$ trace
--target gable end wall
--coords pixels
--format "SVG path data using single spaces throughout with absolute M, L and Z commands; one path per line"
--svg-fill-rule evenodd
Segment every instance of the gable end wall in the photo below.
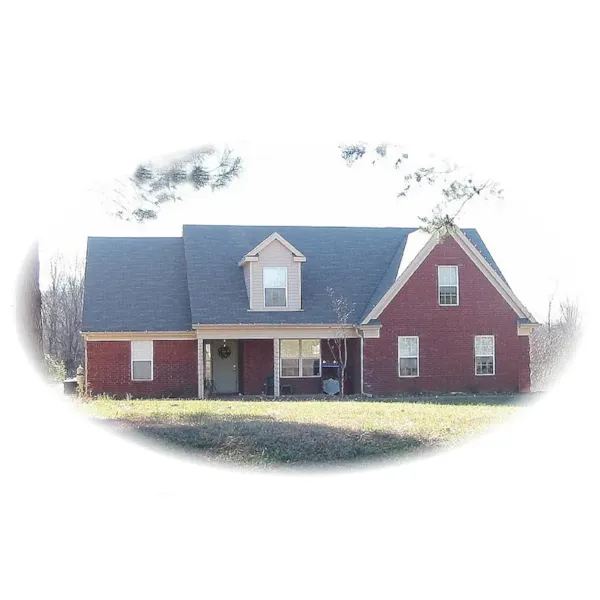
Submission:
M 466 391 L 527 391 L 529 387 L 529 337 L 517 335 L 517 315 L 483 274 L 451 237 L 436 246 L 378 318 L 382 324 L 379 338 L 364 339 L 364 365 L 365 393 L 377 394 Z M 419 336 L 420 348 L 420 376 L 416 378 L 399 378 L 397 369 L 398 353 L 398 336 Z M 437 265 L 459 265 L 459 306 L 439 306 L 437 295 Z M 474 365 L 474 335 L 494 334 L 496 349 L 496 374 L 492 376 L 476 376 Z

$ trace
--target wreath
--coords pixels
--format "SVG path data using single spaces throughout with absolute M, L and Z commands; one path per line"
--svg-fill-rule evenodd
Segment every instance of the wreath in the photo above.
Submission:
M 224 344 L 218 348 L 218 355 L 219 355 L 221 359 L 227 359 L 231 354 L 231 350 L 229 346 L 225 344 Z

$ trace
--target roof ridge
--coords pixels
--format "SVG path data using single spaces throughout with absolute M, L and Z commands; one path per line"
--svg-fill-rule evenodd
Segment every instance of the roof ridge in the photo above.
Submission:
M 418 229 L 418 226 L 399 226 L 395 227 L 383 226 L 356 226 L 350 225 L 346 226 L 326 225 L 293 225 L 276 224 L 278 225 L 264 224 L 245 225 L 237 224 L 197 224 L 187 223 L 182 225 L 182 228 L 195 227 L 218 228 L 230 227 L 231 228 L 266 228 L 276 230 L 282 228 L 311 229 L 324 230 L 322 229 L 353 230 L 397 230 L 399 231 L 408 229 L 413 230 Z
M 87 240 L 95 240 L 99 239 L 108 240 L 181 240 L 183 236 L 175 236 L 169 235 L 171 236 L 87 236 Z

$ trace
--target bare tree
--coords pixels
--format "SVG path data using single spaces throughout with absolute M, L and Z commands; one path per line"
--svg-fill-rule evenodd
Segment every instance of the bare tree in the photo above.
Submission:
M 530 338 L 531 371 L 532 389 L 539 391 L 546 389 L 559 377 L 562 370 L 572 356 L 576 348 L 581 330 L 582 320 L 579 308 L 576 301 L 569 299 L 562 301 L 559 306 L 559 317 L 552 320 L 551 310 L 554 294 L 552 294 L 549 303 L 548 319 L 543 327 L 535 328 Z
M 83 342 L 80 334 L 81 328 L 83 304 L 84 270 L 83 261 L 78 258 L 72 264 L 68 264 L 62 255 L 54 255 L 50 261 L 50 282 L 47 289 L 42 292 L 43 349 L 45 354 L 64 363 L 68 376 L 74 375 L 79 364 L 83 364 Z
M 398 199 L 406 197 L 414 186 L 426 184 L 438 189 L 442 198 L 434 207 L 430 215 L 418 217 L 421 222 L 420 228 L 429 233 L 435 233 L 441 237 L 447 236 L 456 226 L 456 220 L 467 203 L 475 197 L 502 199 L 504 193 L 498 182 L 491 179 L 480 179 L 458 164 L 441 159 L 429 158 L 428 163 L 419 165 L 398 145 L 380 144 L 373 149 L 363 142 L 340 146 L 341 154 L 349 167 L 370 156 L 373 165 L 383 162 L 393 165 L 393 169 L 403 175 L 401 188 L 397 195 Z
M 338 365 L 338 379 L 340 387 L 340 397 L 344 397 L 344 381 L 348 358 L 347 340 L 348 334 L 348 326 L 350 322 L 350 318 L 354 310 L 354 305 L 350 306 L 343 295 L 338 295 L 333 288 L 328 287 L 327 292 L 330 298 L 331 304 L 336 317 L 336 323 L 333 329 L 333 337 L 327 340 L 331 352 L 334 359 Z

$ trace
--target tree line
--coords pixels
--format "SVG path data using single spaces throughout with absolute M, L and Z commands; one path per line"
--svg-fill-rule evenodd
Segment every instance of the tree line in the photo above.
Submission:
M 82 260 L 78 258 L 70 262 L 58 253 L 49 259 L 49 285 L 41 294 L 41 306 L 42 344 L 46 369 L 52 379 L 58 380 L 75 376 L 78 365 L 84 365 L 84 346 L 81 334 L 84 284 L 84 265 Z
M 559 313 L 557 317 L 552 317 L 552 298 L 549 303 L 548 312 L 546 320 L 541 326 L 535 328 L 530 336 L 531 386 L 533 391 L 543 391 L 549 389 L 558 378 L 566 365 L 573 355 L 580 337 L 582 325 L 581 313 L 577 302 L 571 299 L 566 299 L 559 304 Z

